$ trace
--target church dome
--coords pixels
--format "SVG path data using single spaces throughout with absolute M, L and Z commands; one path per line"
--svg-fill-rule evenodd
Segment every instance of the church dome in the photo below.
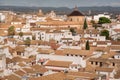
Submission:
M 68 15 L 69 16 L 83 16 L 85 15 L 81 12 L 77 10 L 79 9 L 75 8 L 73 12 Z

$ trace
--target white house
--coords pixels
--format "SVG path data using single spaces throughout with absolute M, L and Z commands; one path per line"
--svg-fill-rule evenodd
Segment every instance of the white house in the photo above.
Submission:
M 93 18 L 93 20 L 98 21 L 99 21 L 100 16 L 101 17 L 105 17 L 109 19 L 110 19 L 110 15 L 106 14 L 97 14 L 99 15 L 94 15 Z

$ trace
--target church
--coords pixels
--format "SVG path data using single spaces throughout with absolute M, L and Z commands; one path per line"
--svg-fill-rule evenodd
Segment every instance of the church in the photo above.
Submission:
M 81 12 L 79 11 L 77 7 L 75 7 L 73 11 L 73 12 L 68 15 L 68 21 L 77 22 L 84 22 L 85 18 L 85 15 Z

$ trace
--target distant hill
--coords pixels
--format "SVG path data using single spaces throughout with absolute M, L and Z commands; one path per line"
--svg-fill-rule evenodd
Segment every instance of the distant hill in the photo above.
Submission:
M 13 6 L 0 6 L 0 10 L 10 10 L 16 12 L 24 12 L 25 13 L 36 12 L 40 9 L 42 9 L 44 13 L 51 12 L 49 11 L 53 10 L 59 14 L 69 14 L 73 9 L 65 7 L 57 7 L 59 8 L 51 7 L 27 7 Z M 107 6 L 104 6 L 100 7 L 78 7 L 79 10 L 86 14 L 89 12 L 90 9 L 92 13 L 93 14 L 106 12 L 115 14 L 119 14 L 120 12 L 120 7 L 113 7 Z

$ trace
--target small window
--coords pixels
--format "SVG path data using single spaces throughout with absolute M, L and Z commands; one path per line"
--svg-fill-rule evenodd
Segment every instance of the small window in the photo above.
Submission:
M 66 55 L 69 56 L 69 54 Z
M 98 65 L 98 62 L 96 62 L 96 65 Z
M 93 61 L 90 63 L 93 64 Z
M 68 33 L 69 36 L 71 33 Z
M 113 66 L 115 66 L 115 63 L 113 63 Z
M 77 67 L 74 68 L 77 69 Z

